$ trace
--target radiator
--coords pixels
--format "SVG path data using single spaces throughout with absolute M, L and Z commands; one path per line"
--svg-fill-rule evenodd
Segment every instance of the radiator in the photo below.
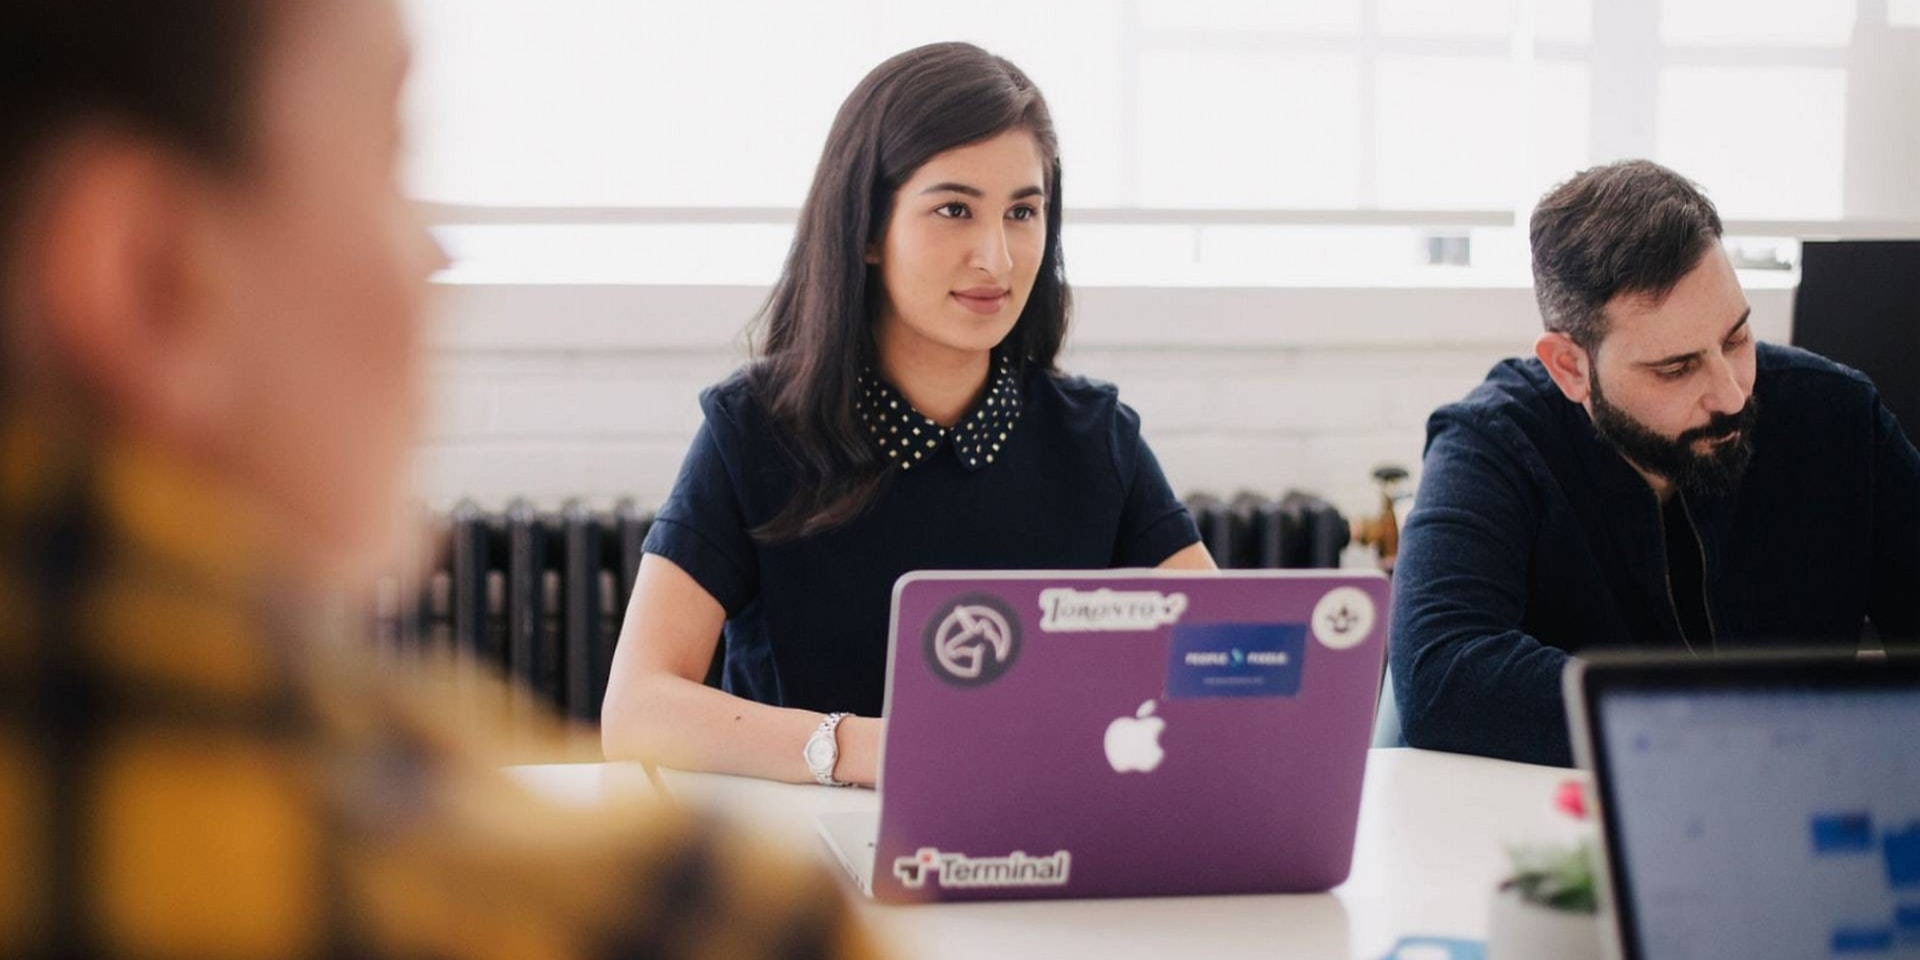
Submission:
M 1246 491 L 1224 501 L 1206 493 L 1190 495 L 1185 501 L 1200 530 L 1203 541 L 1219 567 L 1241 569 L 1306 568 L 1335 568 L 1341 565 L 1341 554 L 1351 541 L 1349 523 L 1325 500 L 1296 490 L 1274 501 Z
M 415 572 L 382 577 L 374 592 L 373 633 L 378 648 L 401 663 L 431 654 L 467 659 L 513 679 L 538 704 L 579 721 L 596 722 L 605 692 L 610 664 L 653 514 L 627 499 L 608 511 L 592 511 L 578 500 L 546 512 L 518 499 L 502 511 L 486 511 L 469 501 L 430 519 L 425 555 L 407 567 Z M 1245 492 L 1228 499 L 1202 493 L 1185 500 L 1216 563 L 1229 568 L 1337 567 L 1350 536 L 1347 521 L 1323 499 L 1293 491 L 1276 500 Z M 718 650 L 707 682 L 717 683 L 724 650 Z

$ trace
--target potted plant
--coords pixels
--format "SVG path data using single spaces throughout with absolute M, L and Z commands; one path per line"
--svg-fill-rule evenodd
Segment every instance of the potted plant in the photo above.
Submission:
M 1592 845 L 1584 842 L 1575 847 L 1529 846 L 1508 849 L 1514 872 L 1501 885 L 1495 897 L 1489 924 L 1488 960 L 1600 960 L 1600 927 L 1596 911 L 1596 883 Z

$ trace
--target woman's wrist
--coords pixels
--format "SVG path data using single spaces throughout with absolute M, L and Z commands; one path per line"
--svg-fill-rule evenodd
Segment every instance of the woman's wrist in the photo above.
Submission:
M 878 749 L 884 722 L 876 718 L 850 716 L 842 721 L 838 729 L 839 756 L 835 771 L 836 779 L 864 786 L 873 786 L 877 776 Z

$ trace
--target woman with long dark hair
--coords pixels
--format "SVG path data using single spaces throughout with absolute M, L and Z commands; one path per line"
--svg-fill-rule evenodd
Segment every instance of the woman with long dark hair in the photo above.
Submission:
M 941 43 L 909 50 L 876 67 L 843 103 L 830 132 L 786 264 L 760 319 L 754 363 L 701 397 L 706 420 L 649 535 L 602 711 L 603 740 L 609 757 L 650 756 L 671 764 L 785 780 L 871 784 L 876 774 L 891 589 L 898 576 L 915 569 L 1213 567 L 1193 525 L 1113 387 L 1063 375 L 1054 365 L 1067 329 L 1070 299 L 1061 252 L 1061 171 L 1053 125 L 1041 93 L 1015 65 L 967 43 Z M 724 631 L 724 692 L 702 684 Z

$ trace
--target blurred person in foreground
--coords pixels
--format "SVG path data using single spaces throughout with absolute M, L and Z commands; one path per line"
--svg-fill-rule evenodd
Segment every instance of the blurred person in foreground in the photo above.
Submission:
M 0 7 L 0 956 L 289 957 L 862 956 L 867 950 L 833 884 L 748 846 L 701 817 L 650 807 L 557 811 L 514 789 L 425 706 L 376 679 L 350 643 L 332 643 L 315 628 L 318 599 L 364 578 L 392 554 L 403 470 L 418 418 L 425 279 L 439 258 L 397 188 L 397 104 L 408 56 L 392 0 L 10 0 Z

